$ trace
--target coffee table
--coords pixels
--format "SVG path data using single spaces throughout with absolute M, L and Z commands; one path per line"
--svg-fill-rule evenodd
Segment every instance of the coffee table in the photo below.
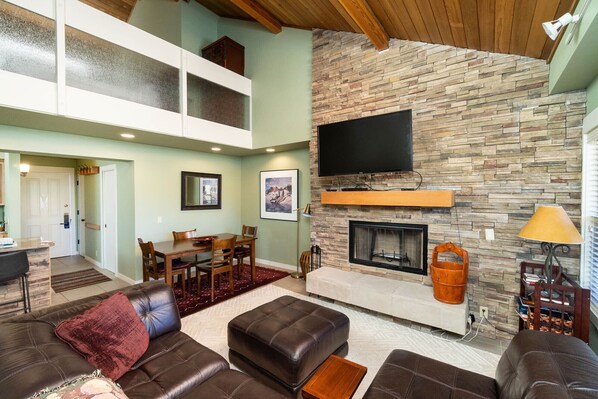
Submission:
M 353 395 L 367 372 L 367 368 L 363 366 L 332 354 L 320 367 L 303 388 L 302 393 L 304 399 L 351 399 Z

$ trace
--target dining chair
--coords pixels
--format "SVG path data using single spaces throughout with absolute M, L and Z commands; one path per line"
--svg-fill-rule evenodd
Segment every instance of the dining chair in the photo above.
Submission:
M 142 254 L 143 281 L 149 281 L 150 277 L 156 280 L 165 277 L 165 266 L 164 262 L 157 262 L 153 242 L 149 241 L 144 243 L 142 239 L 138 237 L 138 241 Z M 183 299 L 186 299 L 186 272 L 188 264 L 177 259 L 172 261 L 172 272 L 173 278 L 176 274 L 178 280 L 182 279 L 182 291 Z
M 229 284 L 231 295 L 234 291 L 233 282 L 233 272 L 232 268 L 235 249 L 235 245 L 236 237 L 234 236 L 229 239 L 214 239 L 212 242 L 211 260 L 210 264 L 198 264 L 197 268 L 207 273 L 210 279 L 211 285 L 211 302 L 214 302 L 214 280 L 217 275 L 219 278 L 219 284 L 220 282 L 220 275 L 229 272 Z M 198 285 L 198 296 L 200 292 L 200 288 Z
M 29 271 L 29 263 L 27 253 L 24 251 L 20 251 L 14 252 L 0 254 L 0 283 L 4 283 L 13 280 L 20 279 L 21 298 L 16 299 L 0 303 L 0 305 L 5 305 L 23 302 L 23 307 L 24 313 L 31 312 L 31 304 L 29 292 L 29 283 L 28 279 Z M 11 311 L 6 313 L 7 314 L 13 311 Z
M 244 268 L 244 258 L 251 256 L 251 247 L 248 245 L 240 245 L 235 247 L 235 255 L 237 270 L 237 277 L 239 280 L 242 273 Z M 251 226 L 243 225 L 241 234 L 244 238 L 248 237 L 257 238 L 257 226 Z
M 172 231 L 174 241 L 186 240 L 191 239 L 197 237 L 197 229 L 191 229 L 193 230 L 179 231 Z M 189 282 L 189 288 L 191 288 L 190 282 L 192 277 L 192 268 L 196 266 L 200 262 L 197 254 L 192 257 L 184 257 L 179 259 L 183 262 L 188 263 L 187 274 L 187 278 Z M 196 267 L 196 276 L 198 288 L 200 283 L 200 272 Z M 201 261 L 204 262 L 209 261 L 209 258 L 206 258 Z

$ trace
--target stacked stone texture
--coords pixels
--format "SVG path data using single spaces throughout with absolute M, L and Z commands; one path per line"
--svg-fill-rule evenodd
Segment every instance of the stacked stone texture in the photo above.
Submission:
M 499 54 L 409 41 L 392 40 L 389 51 L 378 53 L 363 35 L 317 30 L 313 33 L 312 99 L 313 138 L 311 142 L 312 238 L 322 246 L 322 265 L 430 284 L 430 278 L 348 263 L 348 220 L 357 220 L 425 224 L 429 225 L 428 260 L 436 244 L 449 241 L 459 244 L 470 253 L 470 265 L 467 292 L 470 310 L 477 312 L 480 306 L 488 306 L 492 325 L 481 328 L 484 335 L 509 338 L 518 331 L 518 318 L 514 298 L 519 292 L 519 263 L 523 260 L 543 261 L 539 243 L 518 239 L 517 233 L 532 215 L 537 205 L 554 204 L 562 205 L 579 228 L 581 203 L 582 121 L 587 107 L 584 91 L 553 95 L 548 94 L 548 66 L 545 61 L 514 55 Z M 414 188 L 420 178 L 414 173 L 378 174 L 372 177 L 319 178 L 317 171 L 317 125 L 407 109 L 411 109 L 413 117 L 413 168 L 424 176 L 420 190 L 443 189 L 454 190 L 456 205 L 449 209 L 393 207 L 321 205 L 321 191 L 340 186 L 352 186 L 356 180 L 366 180 L 377 189 Z M 560 259 L 571 276 L 579 273 L 579 246 L 573 246 L 571 252 Z M 485 229 L 495 229 L 495 241 L 485 241 Z
M 29 272 L 29 289 L 31 308 L 34 310 L 51 305 L 50 266 L 49 252 L 47 248 L 40 249 L 31 249 L 27 251 L 28 258 L 30 267 Z M 21 286 L 19 280 L 14 280 L 0 285 L 0 303 L 21 299 L 22 295 Z M 23 301 L 15 304 L 0 306 L 0 314 L 11 315 L 15 315 L 23 312 Z

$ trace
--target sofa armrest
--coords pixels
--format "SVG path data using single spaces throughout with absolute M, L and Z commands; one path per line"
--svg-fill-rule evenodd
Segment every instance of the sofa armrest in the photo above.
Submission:
M 571 398 L 584 397 L 598 397 L 598 356 L 582 341 L 574 337 L 532 330 L 525 330 L 518 333 L 513 339 L 503 354 L 498 364 L 495 377 L 501 398 L 533 398 L 554 399 L 566 397 Z
M 45 308 L 29 313 L 17 316 L 6 320 L 15 323 L 27 323 L 33 321 L 45 322 L 55 327 L 63 321 L 71 318 L 84 312 L 120 290 L 128 297 L 141 319 L 145 324 L 151 339 L 171 331 L 178 331 L 181 327 L 181 322 L 174 294 L 171 288 L 161 281 L 150 281 L 78 300 Z
M 139 284 L 131 287 L 125 293 L 148 330 L 150 340 L 172 331 L 179 331 L 181 328 L 181 321 L 174 294 L 172 288 L 163 282 L 152 282 Z

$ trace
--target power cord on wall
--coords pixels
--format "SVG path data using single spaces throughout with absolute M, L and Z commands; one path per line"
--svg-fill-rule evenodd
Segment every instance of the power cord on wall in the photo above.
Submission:
M 467 320 L 468 332 L 460 338 L 454 339 L 450 339 L 446 337 L 447 331 L 443 330 L 432 330 L 430 334 L 447 342 L 470 342 L 478 336 L 480 328 L 482 324 L 486 324 L 491 326 L 495 328 L 495 326 L 483 315 L 480 320 L 474 334 L 471 338 L 467 339 L 467 338 L 473 331 L 473 325 L 475 322 L 475 317 L 473 313 L 470 313 Z M 435 335 L 434 332 L 438 332 L 441 331 L 443 332 L 439 335 Z

